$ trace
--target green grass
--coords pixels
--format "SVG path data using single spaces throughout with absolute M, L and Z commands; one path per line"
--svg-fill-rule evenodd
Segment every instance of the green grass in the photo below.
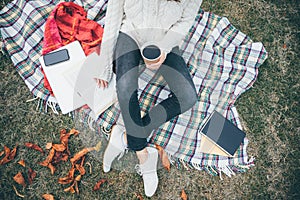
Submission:
M 222 16 L 226 16 L 232 24 L 251 37 L 252 41 L 262 41 L 269 53 L 269 59 L 260 67 L 258 79 L 252 89 L 243 94 L 236 105 L 249 139 L 248 153 L 256 158 L 256 165 L 247 172 L 230 178 L 225 176 L 223 182 L 217 177 L 213 177 L 204 172 L 194 170 L 188 171 L 172 168 L 170 174 L 163 170 L 159 170 L 159 187 L 153 199 L 180 199 L 180 190 L 184 188 L 190 199 L 300 199 L 299 189 L 298 191 L 300 174 L 299 149 L 300 139 L 299 110 L 299 67 L 300 63 L 299 50 L 299 25 L 299 2 L 295 0 L 286 1 L 276 0 L 221 0 L 217 1 L 204 1 L 203 8 Z M 1 54 L 0 75 L 0 148 L 6 145 L 12 149 L 17 142 L 19 146 L 16 158 L 12 162 L 0 167 L 0 199 L 20 199 L 14 192 L 12 185 L 15 185 L 20 193 L 25 195 L 25 199 L 40 199 L 43 193 L 52 193 L 56 199 L 136 199 L 136 193 L 142 194 L 145 199 L 142 182 L 139 175 L 115 170 L 108 174 L 103 174 L 99 157 L 90 154 L 86 160 L 92 165 L 92 174 L 87 173 L 79 187 L 81 195 L 73 195 L 63 192 L 64 186 L 57 183 L 58 178 L 66 175 L 70 166 L 69 162 L 60 164 L 55 175 L 51 175 L 48 169 L 37 164 L 45 158 L 38 152 L 25 148 L 23 144 L 28 141 L 36 143 L 44 148 L 47 142 L 59 142 L 59 129 L 64 128 L 70 128 L 74 126 L 72 121 L 68 116 L 56 115 L 50 112 L 44 113 L 36 110 L 37 102 L 25 102 L 33 97 L 16 71 L 7 55 Z M 12 177 L 20 171 L 27 174 L 27 170 L 16 163 L 23 158 L 38 174 L 32 185 L 28 186 L 24 189 L 13 181 Z M 73 153 L 78 151 L 85 146 L 80 137 L 74 137 L 70 139 L 69 145 Z M 109 182 L 96 192 L 91 191 L 94 185 L 100 178 L 107 178 Z M 7 1 L 0 3 L 0 7 L 4 6 Z M 85 165 L 88 172 L 89 167 Z

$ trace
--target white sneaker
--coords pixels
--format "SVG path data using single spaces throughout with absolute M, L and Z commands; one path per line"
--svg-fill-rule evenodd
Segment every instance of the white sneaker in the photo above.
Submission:
M 104 153 L 103 162 L 103 171 L 106 173 L 110 171 L 113 160 L 119 155 L 118 159 L 119 159 L 123 156 L 125 151 L 127 148 L 127 146 L 124 140 L 124 138 L 125 130 L 120 127 L 117 125 L 116 125 L 112 127 L 112 131 L 110 135 L 109 141 L 106 149 Z
M 145 196 L 149 197 L 153 196 L 157 188 L 158 184 L 157 167 L 158 155 L 158 151 L 154 148 L 150 147 L 146 147 L 148 152 L 148 158 L 145 162 L 144 164 L 140 164 L 136 165 L 136 169 L 138 174 L 142 176 L 144 185 Z

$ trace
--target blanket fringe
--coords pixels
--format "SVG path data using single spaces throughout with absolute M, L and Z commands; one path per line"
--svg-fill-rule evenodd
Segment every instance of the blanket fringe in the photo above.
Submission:
M 0 53 L 3 54 L 4 54 L 5 50 L 4 52 L 4 41 L 3 43 L 2 39 L 0 39 Z
M 178 169 L 183 169 L 187 170 L 194 169 L 201 171 L 205 170 L 204 171 L 213 176 L 219 176 L 220 180 L 223 180 L 222 174 L 224 174 L 229 177 L 235 176 L 237 174 L 235 173 L 246 172 L 250 167 L 254 166 L 254 162 L 255 158 L 251 157 L 247 163 L 248 164 L 242 165 L 230 165 L 226 162 L 222 162 L 222 160 L 219 160 L 220 162 L 218 166 L 201 166 L 201 164 L 193 162 L 188 162 L 180 158 L 176 158 L 172 155 L 167 152 L 168 157 L 172 166 L 174 166 Z

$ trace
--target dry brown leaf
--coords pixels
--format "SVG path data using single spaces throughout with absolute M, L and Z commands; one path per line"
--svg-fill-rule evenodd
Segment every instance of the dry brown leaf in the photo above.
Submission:
M 45 148 L 48 150 L 52 148 L 52 143 L 50 142 L 51 143 L 47 143 Z
M 15 158 L 16 153 L 17 149 L 17 144 L 13 150 L 11 150 L 6 146 L 4 146 L 4 151 L 5 155 L 0 161 L 0 165 L 3 165 L 9 162 Z
M 49 153 L 47 157 L 44 161 L 39 163 L 41 165 L 47 167 L 52 160 L 55 154 L 55 150 L 52 148 Z
M 184 192 L 184 188 L 183 190 L 182 188 L 181 195 L 182 200 L 187 200 L 188 198 L 188 197 L 185 191 Z
M 81 180 L 82 175 L 77 175 L 75 179 L 76 182 L 77 180 L 77 182 Z
M 164 150 L 160 145 L 155 144 L 155 146 L 158 151 L 158 153 L 161 159 L 163 167 L 169 172 L 170 172 L 170 161 L 167 154 Z
M 0 157 L 6 152 L 2 151 L 0 153 Z
M 136 196 L 138 200 L 143 200 L 143 198 L 141 194 L 137 193 L 135 193 Z
M 46 200 L 54 200 L 54 196 L 50 194 L 44 194 L 42 197 Z
M 44 153 L 43 149 L 36 144 L 31 143 L 27 142 L 25 144 L 26 148 L 27 147 L 35 150 L 40 152 L 44 154 Z
M 62 178 L 59 178 L 58 181 L 60 184 L 67 184 L 71 183 L 74 179 L 75 168 L 73 164 L 71 168 L 69 171 L 67 176 Z
M 29 184 L 32 184 L 33 179 L 36 177 L 37 173 L 33 170 L 30 168 L 28 170 L 28 180 Z
M 63 190 L 66 192 L 69 192 L 73 194 L 75 193 L 75 190 L 73 185 L 71 185 L 71 186 Z
M 95 150 L 95 148 L 93 147 L 89 147 L 91 148 L 85 148 L 80 151 L 74 155 L 74 157 L 70 159 L 71 163 L 73 164 L 77 161 L 82 157 L 88 153 L 89 152 Z
M 61 161 L 67 161 L 69 156 L 67 153 L 63 152 L 55 152 L 55 156 L 53 158 L 52 162 L 53 164 L 58 163 Z
M 102 179 L 98 181 L 95 185 L 93 189 L 95 191 L 99 190 L 102 184 L 108 181 L 106 179 Z
M 78 195 L 79 193 L 78 182 L 75 180 L 74 183 L 75 190 Z
M 75 129 L 71 129 L 69 133 L 71 134 L 69 135 L 73 135 L 77 136 L 79 133 L 79 131 Z
M 54 175 L 54 173 L 56 169 L 50 162 L 47 167 L 50 169 L 52 175 Z
M 64 144 L 54 144 L 53 143 L 52 148 L 59 152 L 63 152 L 66 148 Z
M 26 197 L 25 196 L 25 195 L 20 194 L 17 190 L 15 186 L 13 184 L 13 187 L 15 191 L 16 195 L 22 198 Z
M 76 169 L 79 171 L 80 175 L 84 175 L 86 172 L 83 166 L 79 165 L 80 164 L 75 164 Z
M 23 159 L 19 161 L 18 164 L 19 164 L 24 167 L 26 166 L 25 161 Z
M 24 187 L 26 187 L 25 179 L 24 178 L 21 172 L 18 172 L 13 178 L 16 182 Z

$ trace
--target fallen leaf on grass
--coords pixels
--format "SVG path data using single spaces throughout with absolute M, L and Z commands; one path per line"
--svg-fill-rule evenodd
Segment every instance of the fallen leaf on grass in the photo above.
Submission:
M 64 152 L 60 152 L 56 151 L 54 156 L 51 162 L 53 164 L 59 163 L 61 161 L 67 161 L 69 156 L 68 155 L 68 154 Z
M 0 161 L 0 165 L 3 165 L 9 162 L 15 158 L 16 153 L 17 149 L 17 145 L 16 145 L 13 150 L 11 150 L 6 146 L 4 146 L 4 151 L 5 155 Z
M 74 184 L 71 185 L 71 186 L 63 190 L 66 192 L 69 192 L 73 194 L 75 193 Z
M 58 181 L 60 184 L 66 184 L 71 183 L 74 179 L 74 174 L 76 169 L 75 168 L 73 164 L 71 168 L 69 171 L 67 176 L 62 178 L 59 178 Z
M 44 194 L 42 197 L 46 200 L 54 200 L 54 196 L 50 194 Z
M 135 193 L 136 196 L 138 200 L 143 200 L 143 198 L 141 194 L 137 193 Z
M 78 183 L 79 182 L 75 180 L 74 183 L 75 190 L 77 194 L 79 194 Z
M 63 144 L 53 144 L 52 147 L 55 151 L 62 152 L 66 149 L 65 145 Z
M 69 133 L 71 134 L 69 135 L 73 135 L 77 136 L 79 133 L 79 131 L 75 129 L 71 129 Z
M 25 161 L 23 159 L 19 161 L 18 164 L 19 164 L 24 167 L 26 166 L 25 163 Z
M 77 161 L 82 157 L 88 153 L 89 152 L 95 150 L 95 148 L 93 147 L 89 147 L 91 148 L 85 148 L 80 151 L 74 155 L 74 157 L 70 159 L 71 163 L 73 164 Z
M 27 147 L 33 149 L 42 153 L 43 155 L 44 153 L 44 152 L 42 148 L 37 145 L 32 143 L 26 142 L 25 145 Z
M 20 196 L 18 197 L 24 198 L 26 196 L 21 194 L 17 191 L 17 190 L 15 186 L 13 185 L 14 190 L 17 196 Z
M 25 179 L 24 178 L 21 172 L 18 172 L 13 178 L 16 182 L 24 187 L 26 187 Z
M 184 189 L 182 189 L 181 194 L 181 196 L 182 200 L 187 200 L 188 198 L 187 194 L 185 193 Z
M 56 169 L 50 162 L 47 167 L 50 169 L 52 175 L 54 175 L 54 173 Z
M 0 153 L 0 157 L 6 152 L 2 151 Z
M 39 163 L 41 165 L 47 167 L 51 170 L 51 174 L 53 175 L 55 171 L 56 168 L 51 164 L 52 161 L 55 154 L 55 150 L 52 148 L 49 153 L 46 159 L 43 161 Z
M 48 150 L 52 148 L 52 143 L 50 142 L 51 143 L 47 143 L 45 148 Z
M 34 178 L 36 177 L 37 173 L 33 170 L 30 168 L 29 167 L 28 174 L 28 180 L 29 184 L 32 184 Z
M 93 189 L 95 191 L 99 190 L 102 184 L 108 181 L 106 179 L 102 179 L 96 183 Z
M 170 172 L 170 162 L 167 154 L 162 147 L 156 144 L 155 145 L 155 146 L 158 151 L 158 153 L 161 159 L 163 167 L 168 171 Z

